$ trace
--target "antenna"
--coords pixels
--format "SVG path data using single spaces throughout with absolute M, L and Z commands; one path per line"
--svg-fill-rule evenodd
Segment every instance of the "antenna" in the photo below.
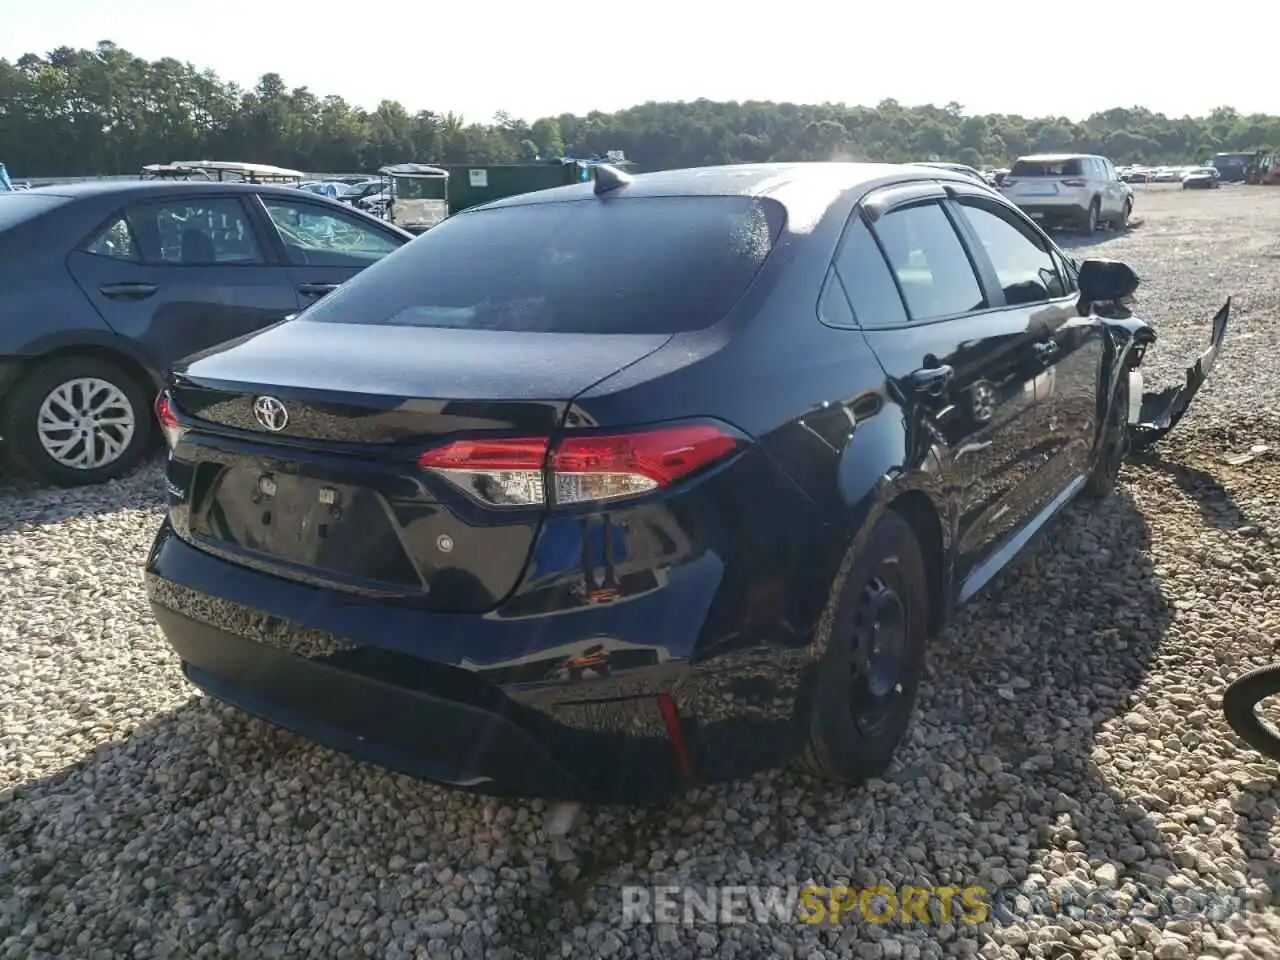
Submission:
M 633 177 L 614 166 L 609 164 L 600 164 L 595 166 L 595 179 L 594 194 L 600 196 L 633 182 Z

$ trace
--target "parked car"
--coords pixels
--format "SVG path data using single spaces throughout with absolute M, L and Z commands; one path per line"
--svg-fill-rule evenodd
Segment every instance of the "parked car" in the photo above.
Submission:
M 1000 187 L 1001 192 L 1034 219 L 1045 225 L 1064 225 L 1078 228 L 1091 235 L 1100 223 L 1107 223 L 1116 229 L 1123 229 L 1133 209 L 1134 195 L 1132 188 L 1121 180 L 1111 162 L 1104 157 L 1082 154 L 1047 154 L 1023 157 L 1017 160 Z
M 1220 187 L 1220 177 L 1218 171 L 1211 166 L 1191 168 L 1181 180 L 1182 189 L 1215 189 Z
M 1152 443 L 1175 425 L 1212 366 L 1228 320 L 1230 300 L 1214 320 L 1210 346 L 1179 389 L 1141 394 L 1138 364 L 1156 332 L 1126 308 L 1139 279 L 1125 264 L 1090 259 L 1077 267 L 1032 221 L 992 190 L 950 171 L 883 164 L 761 164 L 626 175 L 601 167 L 595 181 L 501 200 L 457 214 L 289 321 L 184 362 L 156 406 L 169 447 L 167 513 L 145 566 L 153 613 L 192 683 L 245 711 L 380 764 L 455 787 L 574 800 L 650 801 L 691 782 L 732 778 L 795 758 L 830 780 L 855 782 L 885 770 L 909 724 L 929 640 L 1073 498 L 1108 496 L 1129 442 Z
M 51 484 L 96 483 L 123 474 L 142 457 L 152 436 L 151 403 L 169 368 L 177 359 L 281 321 L 411 239 L 411 235 L 344 205 L 289 188 L 248 184 L 158 180 L 83 183 L 0 195 L 0 391 L 0 434 L 9 466 Z
M 359 206 L 361 201 L 368 197 L 381 193 L 386 188 L 386 182 L 379 178 L 364 181 L 350 185 L 348 191 L 341 199 L 346 203 Z

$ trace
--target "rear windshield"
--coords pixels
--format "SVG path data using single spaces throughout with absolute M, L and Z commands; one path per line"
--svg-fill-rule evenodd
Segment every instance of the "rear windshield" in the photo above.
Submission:
M 16 191 L 0 194 L 0 233 L 8 229 L 53 209 L 66 201 L 66 197 L 59 195 L 42 194 L 29 191 Z
M 542 332 L 673 333 L 706 328 L 723 318 L 745 291 L 768 256 L 783 226 L 784 210 L 774 201 L 756 198 L 714 196 L 575 201 L 531 204 L 464 213 L 448 220 L 339 288 L 305 313 L 307 321 Z
M 1010 177 L 1063 177 L 1080 176 L 1082 172 L 1082 162 L 1078 157 L 1059 161 L 1019 160 L 1014 164 L 1009 174 Z

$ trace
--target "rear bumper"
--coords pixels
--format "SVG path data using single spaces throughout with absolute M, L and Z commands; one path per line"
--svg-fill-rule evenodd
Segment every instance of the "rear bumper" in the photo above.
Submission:
M 518 635 L 531 653 L 543 635 L 536 618 L 505 622 L 481 617 L 450 617 L 361 602 L 230 563 L 199 550 L 174 535 L 166 520 L 147 560 L 146 582 L 156 621 L 181 660 L 186 678 L 215 697 L 263 719 L 361 759 L 446 786 L 485 793 L 600 802 L 656 803 L 690 781 L 699 769 L 699 699 L 715 703 L 714 745 L 730 736 L 749 753 L 759 748 L 751 734 L 740 737 L 723 701 L 723 671 L 704 676 L 687 663 L 632 644 L 613 651 L 606 664 L 574 667 L 555 680 L 526 681 L 515 657 L 489 669 L 448 661 L 463 630 L 476 660 L 484 649 L 510 649 Z M 602 640 L 600 610 L 556 616 L 558 634 L 577 616 L 582 622 L 579 648 Z M 684 627 L 695 635 L 701 623 Z
M 183 673 L 192 683 L 214 696 L 256 716 L 338 750 L 413 776 L 461 788 L 481 788 L 502 783 L 522 793 L 574 799 L 583 791 L 580 783 L 520 726 L 496 712 L 403 687 L 353 670 L 349 661 L 308 660 L 191 619 L 154 603 L 154 617 L 183 663 Z
M 1088 213 L 1088 205 L 1081 205 L 1073 200 L 1060 202 L 1024 201 L 1018 201 L 1016 205 L 1025 213 L 1033 219 L 1052 223 L 1073 222 L 1083 219 Z

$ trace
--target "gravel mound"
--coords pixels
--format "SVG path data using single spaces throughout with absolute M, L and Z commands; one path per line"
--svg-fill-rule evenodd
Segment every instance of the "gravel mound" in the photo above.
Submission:
M 1276 380 L 1280 190 L 1233 188 L 1194 194 L 1150 188 L 1138 196 L 1144 224 L 1090 249 L 1130 260 L 1145 277 L 1143 304 L 1161 332 L 1156 371 L 1174 378 L 1207 341 L 1207 321 L 1229 292 L 1240 306 L 1221 365 L 1189 420 L 1151 456 L 1126 467 L 1118 493 L 1100 508 L 1072 507 L 935 645 L 918 721 L 894 771 L 861 790 L 826 789 L 788 771 L 689 794 L 662 811 L 588 810 L 573 837 L 577 860 L 558 863 L 543 832 L 541 803 L 491 801 L 447 792 L 346 759 L 193 694 L 148 615 L 139 570 L 162 512 L 159 464 L 116 484 L 68 493 L 5 487 L 0 501 L 0 958 L 375 957 L 795 957 L 1088 956 L 1126 958 L 1280 958 L 1278 772 L 1233 739 L 1217 708 L 1226 681 L 1280 655 L 1280 424 Z M 1020 888 L 1026 905 L 1101 886 L 1141 900 L 1145 890 L 1230 890 L 1244 901 L 1229 915 L 1111 919 L 1054 915 L 1015 923 L 815 926 L 793 923 L 672 926 L 622 923 L 622 884 L 806 884 L 930 883 Z M 1269 447 L 1234 465 L 1224 457 Z

